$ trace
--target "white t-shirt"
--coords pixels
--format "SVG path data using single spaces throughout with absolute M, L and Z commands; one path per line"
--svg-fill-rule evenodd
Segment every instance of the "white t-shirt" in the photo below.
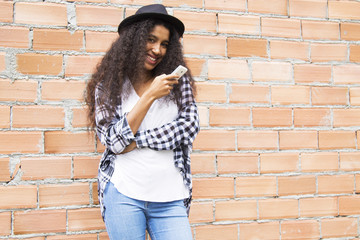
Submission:
M 136 149 L 128 153 L 116 155 L 114 174 L 112 176 L 111 181 L 122 194 L 135 199 L 144 201 L 163 202 L 178 200 L 189 197 L 189 190 L 184 184 L 183 179 L 178 168 L 175 167 L 174 163 L 172 150 L 157 151 L 147 148 Z M 164 101 L 163 99 L 157 99 L 152 105 L 140 126 L 139 130 L 144 130 L 159 127 L 176 119 L 178 112 L 177 105 L 173 102 Z M 122 100 L 122 106 L 123 112 L 130 112 L 139 99 L 139 97 L 129 81 L 126 81 L 125 86 L 130 88 L 129 94 L 127 98 Z

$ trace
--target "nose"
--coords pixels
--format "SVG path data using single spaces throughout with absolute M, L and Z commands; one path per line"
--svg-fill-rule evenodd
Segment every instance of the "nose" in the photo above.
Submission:
M 160 53 L 160 44 L 154 44 L 153 48 L 152 49 L 152 50 L 154 54 L 159 55 Z

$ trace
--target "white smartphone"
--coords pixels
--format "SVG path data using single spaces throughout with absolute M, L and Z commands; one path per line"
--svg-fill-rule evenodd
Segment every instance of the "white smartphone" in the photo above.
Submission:
M 180 65 L 170 74 L 174 74 L 178 76 L 177 80 L 178 79 L 181 78 L 187 71 L 188 69 L 185 67 L 181 65 Z

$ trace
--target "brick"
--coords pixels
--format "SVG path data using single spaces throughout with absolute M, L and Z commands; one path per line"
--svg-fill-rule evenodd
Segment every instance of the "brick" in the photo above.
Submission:
M 226 52 L 226 38 L 221 36 L 217 37 L 212 36 L 190 35 L 185 35 L 183 40 L 184 50 L 184 54 L 208 55 L 223 56 L 225 56 Z
M 294 131 L 280 131 L 279 137 L 279 141 L 280 149 L 317 149 L 318 147 L 318 140 L 317 131 L 292 130 Z
M 34 211 L 16 212 L 14 214 L 14 234 L 24 234 L 41 233 L 45 233 L 66 232 L 66 210 L 32 210 Z
M 231 14 L 226 14 L 218 13 L 218 32 L 222 33 L 235 34 L 257 35 L 261 34 L 260 33 L 260 17 L 258 16 L 239 15 Z
M 340 27 L 339 23 L 334 22 L 318 21 L 302 20 L 302 35 L 304 39 L 328 40 L 339 40 L 340 38 Z
M 328 238 L 345 237 L 357 236 L 357 219 L 355 218 L 333 218 L 331 219 L 322 219 L 321 222 L 321 229 L 322 235 L 324 238 Z
M 315 220 L 299 220 L 293 221 L 289 220 L 291 221 L 282 221 L 281 224 L 281 239 L 318 239 L 320 238 L 319 223 Z
M 356 87 L 352 87 L 351 89 L 350 87 L 350 104 L 353 105 L 360 105 L 360 88 Z
M 10 128 L 10 106 L 0 106 L 0 128 Z
M 278 133 L 275 131 L 239 131 L 237 135 L 237 146 L 239 150 L 247 150 L 266 149 L 266 150 L 273 149 L 278 149 Z
M 33 29 L 33 48 L 36 50 L 60 50 L 58 51 L 69 50 L 80 51 L 83 47 L 83 35 L 84 35 L 83 31 L 76 31 L 72 33 L 66 29 Z
M 187 65 L 189 70 L 190 70 L 192 75 L 195 76 L 201 76 L 205 74 L 207 70 L 206 69 L 206 63 L 204 59 L 189 58 L 185 58 L 185 61 Z
M 316 194 L 316 180 L 315 176 L 288 176 L 284 177 L 278 177 L 278 192 L 279 196 L 294 195 Z
M 102 56 L 85 56 L 78 55 L 74 56 L 68 56 L 66 60 L 65 75 L 69 77 L 74 76 L 80 76 L 86 74 L 92 74 L 95 70 L 97 64 L 102 60 Z
M 67 206 L 72 205 L 88 205 L 90 196 L 89 195 L 89 183 L 73 183 L 69 184 L 57 184 L 39 185 L 39 205 L 41 208 L 46 207 Z
M 231 103 L 269 103 L 270 101 L 270 89 L 268 86 L 258 85 L 248 85 L 232 84 L 231 87 L 231 91 L 229 97 Z
M 231 200 L 229 201 L 220 201 L 215 203 L 215 220 L 217 221 L 248 220 L 253 220 L 257 219 L 257 204 L 256 200 L 247 200 L 241 201 L 235 200 Z
M 311 46 L 311 61 L 314 62 L 320 62 L 339 61 L 346 61 L 347 59 L 347 46 L 344 44 L 337 44 L 317 43 L 311 43 L 310 48 Z
M 301 153 L 301 171 L 304 172 L 309 172 L 338 171 L 339 169 L 339 161 L 338 154 L 333 152 L 318 152 L 314 153 Z
M 73 159 L 74 179 L 87 178 L 96 178 L 97 176 L 98 171 L 98 167 L 100 160 L 100 156 L 74 156 Z
M 47 236 L 47 240 L 96 240 L 98 239 L 97 234 L 76 234 L 74 235 L 63 235 Z M 74 0 L 76 1 L 78 0 Z
M 354 175 L 323 175 L 317 177 L 318 181 L 318 193 L 321 194 L 339 194 L 346 193 L 350 194 L 353 193 L 355 188 L 354 183 Z
M 253 62 L 252 65 L 252 73 L 253 81 L 258 82 L 290 82 L 292 77 L 292 67 L 290 63 L 280 62 Z
M 109 7 L 82 5 L 76 5 L 76 17 L 77 25 L 82 26 L 110 26 L 117 27 L 119 23 L 123 18 L 123 9 L 121 8 L 113 7 Z
M 232 107 L 228 108 L 218 107 L 210 107 L 209 112 L 209 120 L 210 120 L 209 124 L 212 126 L 250 126 L 250 108 Z
M 0 158 L 0 181 L 10 181 L 10 170 L 9 165 L 10 167 L 10 159 L 8 158 Z
M 350 57 L 349 57 L 351 62 L 360 62 L 360 45 L 350 45 Z
M 253 177 L 237 177 L 236 180 L 236 197 L 259 197 L 276 196 L 277 194 L 277 186 L 276 177 L 272 176 L 257 176 Z
M 0 72 L 5 71 L 6 69 L 6 62 L 5 57 L 6 59 L 6 53 L 2 52 L 0 52 Z
M 359 14 L 360 10 L 360 6 L 359 2 L 355 1 L 341 0 L 329 0 L 328 3 L 328 14 L 329 18 L 344 19 L 349 19 L 360 20 L 360 16 Z
M 272 92 L 272 103 L 275 104 L 309 104 L 310 100 L 310 89 L 309 87 L 299 86 L 289 86 L 291 87 L 283 86 L 274 86 L 271 88 Z
M 214 174 L 215 172 L 215 155 L 211 154 L 192 154 L 191 157 L 191 163 L 192 173 L 195 174 Z
M 31 132 L 11 131 L 2 131 L 4 132 L 0 132 L 0 153 L 2 154 L 25 153 L 38 153 L 41 151 L 42 147 L 42 133 L 40 132 Z
M 342 40 L 355 41 L 359 41 L 360 39 L 360 24 L 358 23 L 342 22 L 341 24 L 340 22 L 341 34 L 341 38 Z
M 24 74 L 45 75 L 58 75 L 62 72 L 63 59 L 62 55 L 51 55 L 31 53 L 26 53 L 22 54 L 18 54 L 16 57 L 17 59 L 17 65 L 18 63 L 17 69 L 20 73 Z
M 194 199 L 219 198 L 233 198 L 234 196 L 234 178 L 215 177 L 217 178 L 194 178 L 193 181 L 193 195 Z
M 54 131 L 45 132 L 45 153 L 70 153 L 87 152 L 91 152 L 95 151 L 94 136 L 92 133 L 84 132 L 76 132 L 74 133 L 72 132 Z
M 347 97 L 348 93 L 348 89 L 343 87 L 312 87 L 311 92 L 312 105 L 347 105 L 348 100 Z
M 105 229 L 105 225 L 102 219 L 100 210 L 97 208 L 82 208 L 84 209 L 80 209 L 68 210 L 68 230 L 71 231 L 87 231 L 94 230 Z
M 326 18 L 327 16 L 327 0 L 289 0 L 289 16 L 307 17 Z
M 334 83 L 337 84 L 357 84 L 359 83 L 359 79 L 358 77 L 360 73 L 360 65 L 336 65 L 338 66 L 334 66 L 333 72 L 334 76 Z
M 174 11 L 173 16 L 179 19 L 183 22 L 186 27 L 186 31 L 191 31 L 210 32 L 216 32 L 216 26 L 217 18 L 216 13 L 202 12 L 196 12 L 178 11 Z
M 0 198 L 0 209 L 24 208 L 35 208 L 37 205 L 37 186 L 35 185 L 17 185 L 15 186 L 0 186 L 0 188 L 2 195 Z
M 92 198 L 93 204 L 99 204 L 98 193 L 98 186 L 97 182 L 93 182 L 95 183 L 92 183 L 92 188 L 91 190 L 93 198 L 93 200 Z
M 13 2 L 2 1 L 1 3 L 0 1 L 0 21 L 3 22 L 9 22 L 9 23 L 13 22 Z
M 360 198 L 358 195 L 352 196 L 340 196 L 339 199 L 339 215 L 356 215 L 360 214 L 360 210 L 359 206 L 360 202 Z
M 65 115 L 63 107 L 55 107 L 43 105 L 37 105 L 35 106 L 14 106 L 12 110 L 12 127 L 17 128 L 57 128 L 64 127 L 64 119 Z
M 42 84 L 41 93 L 42 100 L 57 101 L 70 100 L 74 100 L 83 101 L 84 97 L 83 95 L 86 85 L 84 81 L 70 80 L 52 80 L 48 81 L 44 81 Z M 61 89 L 61 91 L 58 90 Z
M 228 59 L 224 60 L 216 59 L 210 59 L 208 62 L 208 78 L 209 80 L 228 79 L 242 81 L 249 81 L 250 77 L 250 72 L 249 67 L 246 61 L 242 60 L 238 60 Z
M 331 113 L 330 109 L 326 109 L 306 108 L 295 108 L 294 111 L 294 126 L 297 127 L 306 127 L 325 126 L 330 127 L 331 125 Z
M 12 101 L 29 102 L 33 102 L 36 100 L 37 96 L 37 82 L 29 80 L 17 80 L 13 82 L 9 80 L 5 79 L 0 79 L 0 101 Z
M 22 48 L 28 48 L 29 46 L 29 29 L 24 27 L 3 26 L 1 27 L 0 28 L 0 45 L 1 47 Z
M 288 5 L 286 0 L 272 0 L 268 1 L 264 0 L 248 0 L 248 12 L 265 13 L 283 15 L 287 15 L 287 11 Z
M 319 131 L 319 149 L 344 149 L 348 148 L 352 149 L 356 148 L 355 144 L 356 140 L 356 136 L 355 132 L 351 131 Z
M 246 1 L 244 0 L 206 0 L 205 3 L 205 9 L 218 9 L 222 10 L 241 11 L 245 11 L 246 7 Z
M 360 175 L 356 174 L 358 175 L 355 175 L 355 187 L 356 189 L 355 188 L 355 193 L 359 193 L 360 191 Z
M 278 239 L 280 238 L 279 231 L 279 222 L 265 222 L 257 223 L 259 222 L 255 222 L 253 223 L 239 224 L 240 228 L 240 240 L 257 239 Z
M 226 85 L 224 84 L 218 84 L 198 82 L 196 84 L 197 90 L 196 101 L 199 102 L 213 102 L 222 103 L 226 102 L 227 98 L 226 91 Z
M 21 170 L 23 174 L 22 176 L 22 180 L 32 180 L 55 179 L 59 179 L 70 178 L 71 176 L 72 161 L 71 157 L 50 156 L 52 157 L 21 157 Z
M 3 235 L 10 235 L 11 233 L 11 212 L 1 212 L 0 215 L 0 234 Z M 0 5 L 1 7 L 1 3 Z
M 356 152 L 348 152 L 350 153 L 341 152 L 340 155 L 340 169 L 343 171 L 359 171 L 360 169 L 360 154 Z
M 96 152 L 101 153 L 103 153 L 105 151 L 106 147 L 103 145 L 101 143 L 97 137 L 96 139 L 97 141 L 96 146 L 97 144 L 96 148 L 97 146 Z
M 332 70 L 330 65 L 325 65 L 303 64 L 297 64 L 295 65 L 294 66 L 294 79 L 296 83 L 330 83 L 331 79 L 331 72 Z
M 291 172 L 297 172 L 298 170 L 299 158 L 299 154 L 290 152 L 288 153 L 264 153 L 260 154 L 260 172 L 263 173 L 272 173 Z
M 208 222 L 212 222 L 214 220 L 213 211 L 213 203 L 211 202 L 196 202 L 192 203 L 190 210 L 189 220 L 191 224 L 196 223 Z
M 298 200 L 294 199 L 261 199 L 258 201 L 259 215 L 259 219 L 271 219 L 292 218 L 297 218 L 299 214 L 298 211 Z
M 72 122 L 72 126 L 76 128 L 78 127 L 80 128 L 87 127 L 88 123 L 87 113 L 87 109 L 83 107 L 81 108 L 73 108 L 72 111 L 73 115 Z
M 300 217 L 310 217 L 329 216 L 336 216 L 338 213 L 338 207 L 337 198 L 335 197 L 316 197 L 314 198 L 307 198 L 301 199 L 299 200 L 300 208 Z
M 26 2 L 17 2 L 15 5 L 16 12 L 15 17 L 15 23 L 32 24 L 48 25 L 57 26 L 67 26 L 67 8 L 65 4 L 46 3 Z
M 117 32 L 116 33 L 112 32 L 101 32 L 89 31 L 85 31 L 85 37 L 86 41 L 85 48 L 87 52 L 105 52 L 109 49 L 111 45 L 118 37 L 119 36 Z
M 178 7 L 185 6 L 197 8 L 202 8 L 203 6 L 203 1 L 201 0 L 184 0 L 180 2 L 177 0 L 163 0 L 162 3 L 163 4 L 166 6 L 176 6 Z M 147 0 L 143 0 L 144 4 L 148 4 L 149 1 Z M 132 0 L 128 1 L 131 2 L 135 2 Z
M 208 111 L 209 112 L 207 107 L 203 106 L 199 106 L 198 108 L 198 112 L 200 121 L 200 127 L 207 126 L 209 126 L 209 115 Z
M 300 32 L 301 25 L 300 20 L 295 19 L 281 18 L 268 18 L 264 17 L 266 18 L 261 18 L 261 32 L 262 36 L 276 37 L 291 38 L 300 38 L 301 36 L 301 30 Z
M 130 4 L 128 5 L 132 4 L 133 5 L 144 5 L 152 3 L 155 3 L 155 1 L 153 0 L 148 1 L 150 0 L 112 0 L 111 3 Z
M 200 132 L 199 133 L 194 142 L 194 149 L 201 150 L 215 151 L 222 150 L 235 150 L 235 132 L 233 131 L 221 130 L 204 130 Z
M 266 58 L 267 56 L 267 40 L 263 39 L 250 39 L 232 38 L 228 38 L 227 43 L 227 55 L 230 57 L 261 57 Z
M 108 235 L 107 232 L 103 232 L 99 233 L 99 240 L 110 240 Z
M 334 109 L 333 112 L 334 123 L 334 127 L 344 127 L 359 126 L 360 124 L 360 118 L 359 120 L 360 114 L 360 109 Z
M 220 239 L 225 240 L 230 240 L 237 239 L 238 235 L 238 225 L 236 224 L 232 224 L 230 225 L 213 225 L 197 226 L 195 227 L 196 235 L 196 239 L 199 240 L 216 240 Z
M 309 59 L 309 48 L 310 44 L 309 43 L 301 42 L 294 42 L 284 41 L 272 40 L 274 41 L 270 41 L 270 55 L 272 59 L 298 59 L 306 61 L 310 60 Z
M 253 126 L 256 127 L 288 127 L 292 126 L 292 109 L 286 108 L 253 108 L 252 111 L 252 116 Z
M 251 154 L 237 154 L 233 153 L 235 154 L 221 154 L 217 155 L 217 159 L 218 171 L 219 174 L 240 173 L 258 173 L 258 156 L 259 155 L 250 153 Z

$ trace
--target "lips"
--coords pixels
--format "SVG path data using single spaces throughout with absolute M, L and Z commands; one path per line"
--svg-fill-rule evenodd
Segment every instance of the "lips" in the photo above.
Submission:
M 153 65 L 157 63 L 158 58 L 154 57 L 150 55 L 147 55 L 147 60 L 150 64 L 154 64 Z

